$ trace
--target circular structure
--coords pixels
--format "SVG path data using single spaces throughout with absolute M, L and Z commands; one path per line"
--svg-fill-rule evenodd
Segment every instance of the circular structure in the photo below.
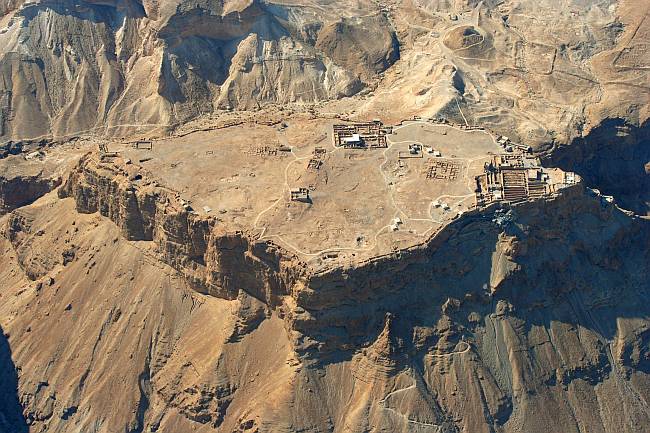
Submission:
M 444 40 L 444 44 L 449 48 L 453 50 L 457 50 L 466 49 L 478 45 L 482 45 L 485 39 L 483 35 L 473 26 L 462 26 L 453 29 L 447 34 Z
M 473 26 L 459 26 L 449 31 L 444 38 L 443 42 L 446 47 L 454 51 L 460 56 L 464 58 L 471 58 L 482 59 L 490 57 L 490 52 L 493 47 L 490 39 L 486 37 L 481 30 Z

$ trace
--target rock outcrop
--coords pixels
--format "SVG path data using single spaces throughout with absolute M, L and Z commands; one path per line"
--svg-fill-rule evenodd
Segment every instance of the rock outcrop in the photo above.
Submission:
M 0 215 L 7 213 L 17 208 L 30 204 L 42 196 L 51 191 L 59 185 L 62 180 L 58 179 L 43 178 L 40 175 L 23 177 L 23 176 L 8 178 L 0 176 Z
M 120 274 L 121 264 L 106 268 L 109 250 L 97 261 L 92 232 L 110 230 L 105 219 L 91 216 L 95 211 L 107 217 L 127 241 L 101 235 L 121 248 L 139 244 L 149 263 L 158 263 L 194 290 L 200 302 L 224 303 L 231 312 L 222 317 L 230 331 L 220 337 L 205 337 L 203 344 L 217 344 L 218 355 L 208 374 L 178 360 L 179 324 L 167 322 L 157 331 L 170 336 L 141 345 L 136 352 L 144 368 L 132 377 L 142 391 L 131 398 L 138 414 L 129 425 L 171 428 L 195 423 L 206 431 L 254 426 L 260 431 L 341 429 L 409 431 L 415 426 L 443 431 L 581 431 L 574 414 L 601 412 L 601 419 L 587 418 L 590 430 L 636 432 L 649 422 L 646 406 L 649 362 L 646 346 L 647 311 L 635 300 L 648 294 L 647 275 L 649 234 L 648 221 L 629 215 L 578 185 L 549 200 L 538 200 L 511 207 L 489 209 L 461 217 L 422 246 L 352 266 L 315 273 L 278 246 L 256 242 L 246 232 L 230 233 L 218 224 L 185 210 L 170 192 L 142 181 L 129 182 L 127 174 L 111 172 L 91 157 L 83 159 L 60 190 L 61 206 L 75 206 L 86 228 L 70 231 L 69 221 L 45 226 L 38 204 L 13 213 L 5 223 L 6 254 L 11 254 L 41 293 L 49 285 L 69 294 L 68 273 L 82 265 L 91 274 L 110 268 Z M 86 391 L 64 392 L 51 371 L 41 380 L 57 391 L 56 399 L 33 393 L 26 377 L 19 392 L 30 422 L 64 430 L 67 422 L 87 423 L 94 417 Z M 235 367 L 243 358 L 254 364 L 259 359 L 260 338 L 270 338 L 282 346 L 279 373 L 266 375 Z M 42 251 L 46 236 L 69 237 L 76 249 L 66 265 L 63 247 L 50 251 L 51 261 L 31 259 Z M 279 387 L 276 403 L 250 406 L 249 378 L 256 388 Z M 16 361 L 23 374 L 37 366 L 25 364 L 31 332 L 23 343 L 16 341 Z M 57 302 L 64 315 L 68 307 L 82 318 L 93 312 L 76 309 L 71 293 Z M 130 417 L 118 410 L 106 425 L 127 421 Z M 72 343 L 67 334 L 54 337 L 64 346 Z M 105 336 L 116 351 L 123 343 Z M 188 312 L 182 323 L 191 323 L 196 313 Z M 530 418 L 531 412 L 555 415 Z M 129 271 L 137 280 L 139 271 Z M 24 308 L 38 308 L 30 302 Z

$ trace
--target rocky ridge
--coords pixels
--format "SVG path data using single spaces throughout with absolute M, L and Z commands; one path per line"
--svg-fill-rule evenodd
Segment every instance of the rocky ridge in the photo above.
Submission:
M 335 17 L 328 14 L 315 15 L 300 8 L 250 1 L 79 2 L 43 0 L 24 4 L 6 3 L 2 20 L 0 71 L 3 85 L 0 89 L 0 135 L 16 139 L 87 134 L 115 136 L 133 130 L 159 134 L 201 114 L 228 108 L 255 109 L 266 103 L 310 102 L 349 96 L 359 91 L 367 81 L 396 61 L 399 55 L 395 37 L 384 17 L 372 13 L 359 21 L 373 30 L 372 39 L 361 38 L 352 31 L 356 26 L 336 23 Z M 349 30 L 340 34 L 340 24 Z
M 255 241 L 255 233 L 230 232 L 210 217 L 200 216 L 189 209 L 174 194 L 138 178 L 137 182 L 129 181 L 129 172 L 117 173 L 113 165 L 101 163 L 89 155 L 80 161 L 58 193 L 61 198 L 73 197 L 79 213 L 99 213 L 113 221 L 121 230 L 125 239 L 153 241 L 163 261 L 185 275 L 190 285 L 200 292 L 232 300 L 243 290 L 273 308 L 282 304 L 287 296 L 293 298 L 291 302 L 305 311 L 334 309 L 344 318 L 349 313 L 340 306 L 351 293 L 353 306 L 372 295 L 383 299 L 383 289 L 404 296 L 409 285 L 415 284 L 403 271 L 422 261 L 430 261 L 440 247 L 449 247 L 448 241 L 462 232 L 475 230 L 480 237 L 491 235 L 497 248 L 505 248 L 503 261 L 492 264 L 482 290 L 492 295 L 515 268 L 517 253 L 525 255 L 530 247 L 520 239 L 516 247 L 502 243 L 496 232 L 512 224 L 513 214 L 533 215 L 539 204 L 532 202 L 520 205 L 511 210 L 501 209 L 499 205 L 466 213 L 422 244 L 390 255 L 331 269 L 312 270 L 308 264 L 300 261 L 291 253 L 270 241 Z M 583 185 L 579 184 L 563 192 L 545 206 L 558 211 L 566 202 L 586 195 Z M 419 271 L 415 280 L 434 281 L 440 278 L 435 275 L 423 276 Z M 296 316 L 296 323 L 315 319 L 307 313 L 302 317 Z M 334 336 L 322 336 L 321 340 L 331 343 Z M 456 250 L 456 254 L 443 254 L 450 257 L 467 255 Z M 399 274 L 399 282 L 385 283 Z M 377 327 L 377 322 L 366 322 L 370 328 Z M 365 335 L 368 329 L 359 329 L 359 336 Z M 362 341 L 355 341 L 351 346 L 364 345 Z M 591 199 L 591 206 L 596 206 L 599 200 Z M 584 254 L 592 254 L 589 248 L 584 247 Z M 547 217 L 550 210 L 545 210 L 542 216 Z
M 597 196 L 591 196 L 579 185 L 555 198 L 464 216 L 423 246 L 357 266 L 312 274 L 279 247 L 254 243 L 245 233 L 227 234 L 201 217 L 198 221 L 168 195 L 145 187 L 130 188 L 126 179 L 106 171 L 90 158 L 83 160 L 60 190 L 60 196 L 73 198 L 76 209 L 83 214 L 98 212 L 111 219 L 124 237 L 146 244 L 153 257 L 172 266 L 194 290 L 238 304 L 223 353 L 238 353 L 256 335 L 274 325 L 276 338 L 287 339 L 288 366 L 297 366 L 281 407 L 250 422 L 261 431 L 338 429 L 343 421 L 356 432 L 372 426 L 388 426 L 394 431 L 407 431 L 414 426 L 452 432 L 462 428 L 474 431 L 547 431 L 549 425 L 561 425 L 562 431 L 580 431 L 567 410 L 589 412 L 600 406 L 605 418 L 591 426 L 595 429 L 634 431 L 649 421 L 642 402 L 647 398 L 644 376 L 649 359 L 643 344 L 646 325 L 633 298 L 647 296 L 647 258 L 633 251 L 647 251 L 648 237 L 647 221 L 631 217 Z M 239 376 L 219 361 L 214 374 L 227 374 L 230 382 L 213 389 L 209 378 L 197 379 L 203 406 L 171 395 L 155 362 L 144 359 L 152 389 L 146 396 L 154 408 L 164 399 L 181 412 L 168 418 L 167 422 L 179 416 L 209 428 L 228 429 L 238 423 L 244 410 L 237 401 Z M 17 211 L 10 215 L 4 233 L 29 277 L 38 281 L 48 277 L 48 269 L 33 268 L 32 251 L 38 251 L 35 221 Z M 351 392 L 355 407 L 345 408 L 325 390 L 333 387 Z M 561 417 L 552 421 L 523 416 L 531 410 L 551 411 Z M 150 409 L 144 411 L 142 425 L 158 424 L 163 413 Z M 34 415 L 34 422 L 64 428 L 65 420 Z M 631 421 L 620 419 L 611 404 L 622 400 Z M 318 409 L 308 403 L 310 391 L 327 403 Z M 44 412 L 42 399 L 27 404 L 35 414 Z M 64 265 L 53 252 L 50 268 Z M 615 275 L 629 275 L 623 287 Z M 571 217 L 577 212 L 584 216 L 580 222 Z M 288 401 L 303 401 L 298 409 Z M 83 255 L 79 248 L 72 263 Z M 571 402 L 558 406 L 558 399 Z M 322 415 L 332 420 L 323 424 Z
M 601 411 L 603 418 L 590 424 L 596 431 L 636 431 L 648 421 L 645 408 L 649 354 L 645 347 L 647 324 L 634 298 L 647 296 L 648 221 L 631 216 L 578 185 L 553 198 L 464 215 L 423 245 L 361 264 L 314 272 L 276 245 L 255 242 L 249 233 L 229 233 L 214 222 L 189 213 L 172 193 L 127 173 L 112 173 L 107 165 L 88 155 L 74 168 L 58 193 L 63 200 L 46 197 L 4 217 L 4 256 L 15 261 L 26 277 L 13 308 L 38 311 L 34 303 L 43 295 L 81 321 L 102 313 L 67 300 L 110 296 L 99 287 L 84 296 L 70 287 L 59 300 L 59 288 L 69 287 L 68 278 L 113 270 L 118 280 L 137 254 L 145 254 L 144 263 L 163 267 L 172 280 L 193 289 L 192 303 L 212 303 L 214 309 L 230 308 L 230 314 L 214 316 L 228 332 L 205 340 L 220 352 L 219 362 L 205 364 L 206 371 L 195 377 L 178 358 L 180 330 L 206 314 L 197 312 L 173 313 L 176 299 L 162 309 L 171 317 L 185 317 L 181 325 L 160 317 L 158 332 L 169 337 L 138 343 L 142 349 L 129 350 L 145 368 L 130 375 L 143 392 L 125 400 L 119 412 L 134 404 L 131 428 L 191 427 L 206 431 L 244 431 L 250 426 L 258 431 L 337 430 L 344 425 L 353 431 L 387 428 L 405 432 L 414 427 L 442 431 L 548 431 L 549 424 L 565 431 L 580 431 L 570 412 Z M 96 418 L 86 386 L 72 393 L 52 372 L 42 371 L 44 386 L 20 376 L 18 395 L 32 425 L 63 432 L 71 422 L 86 425 Z M 277 373 L 261 377 L 254 387 L 277 387 L 284 377 L 292 378 L 278 389 L 278 406 L 250 407 L 251 388 L 243 382 L 258 375 L 233 369 L 245 351 L 249 363 L 259 362 L 260 338 L 271 338 L 283 347 Z M 23 314 L 2 325 L 9 337 L 18 371 L 44 368 L 54 354 L 41 353 L 42 367 L 28 361 L 30 338 L 20 342 L 11 336 L 26 323 Z M 120 353 L 135 334 L 107 329 L 100 338 Z M 71 226 L 68 218 L 46 224 L 46 210 L 69 213 L 72 205 L 80 222 Z M 108 431 L 131 417 L 110 417 L 92 431 Z M 553 420 L 525 417 L 530 410 L 558 414 Z M 131 252 L 107 268 L 113 248 Z M 150 281 L 123 291 L 124 303 L 136 296 L 135 287 L 152 287 Z M 53 334 L 57 347 L 70 347 L 71 336 Z M 45 250 L 51 236 L 70 239 Z M 188 291 L 162 288 L 174 299 Z M 120 322 L 113 305 L 106 323 Z M 614 408 L 622 401 L 627 415 L 622 419 Z M 133 279 L 145 278 L 144 270 L 132 270 Z M 80 281 L 73 286 L 87 291 L 88 282 Z M 342 390 L 347 405 L 331 389 Z M 40 390 L 51 388 L 57 392 L 49 397 Z M 46 330 L 32 327 L 34 338 Z M 113 331 L 123 336 L 114 341 Z
M 650 318 L 648 188 L 648 78 L 644 71 L 648 23 L 645 3 L 632 0 L 579 2 L 560 9 L 554 0 L 510 2 L 312 2 L 143 0 L 60 2 L 0 1 L 0 116 L 3 140 L 0 185 L 0 366 L 0 431 L 37 432 L 193 431 L 198 432 L 459 432 L 522 433 L 645 432 L 650 424 Z M 159 186 L 133 164 L 119 170 L 93 153 L 79 159 L 83 145 L 66 159 L 54 156 L 55 170 L 35 171 L 21 153 L 24 139 L 85 135 L 130 136 L 134 131 L 155 137 L 213 110 L 237 118 L 239 108 L 261 116 L 272 103 L 295 104 L 287 111 L 334 112 L 343 117 L 399 119 L 414 115 L 447 117 L 458 123 L 480 124 L 534 147 L 546 164 L 577 172 L 585 181 L 552 197 L 511 206 L 495 205 L 462 215 L 420 245 L 366 261 L 316 269 L 276 244 L 258 241 L 253 231 L 231 231 L 216 219 L 193 214 L 177 192 Z

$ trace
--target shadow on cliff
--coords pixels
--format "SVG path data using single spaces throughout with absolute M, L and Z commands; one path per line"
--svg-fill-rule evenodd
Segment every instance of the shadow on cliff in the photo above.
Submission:
M 120 18 L 126 17 L 131 18 L 142 18 L 146 16 L 145 10 L 141 3 L 135 0 L 128 0 L 124 1 L 118 0 L 112 4 L 108 1 L 101 3 L 61 1 L 57 2 L 35 3 L 21 9 L 20 13 L 25 19 L 27 24 L 36 17 L 44 10 L 50 10 L 58 15 L 71 17 L 80 20 L 106 24 L 110 27 L 116 27 L 120 25 Z
M 607 381 L 621 384 L 628 394 L 642 401 L 648 400 L 642 377 L 650 373 L 650 332 L 636 321 L 647 322 L 650 315 L 650 221 L 630 217 L 611 205 L 603 205 L 595 198 L 581 196 L 554 204 L 519 209 L 510 226 L 500 227 L 490 218 L 478 218 L 461 224 L 440 242 L 439 248 L 432 246 L 414 256 L 396 257 L 391 266 L 383 264 L 364 274 L 355 269 L 348 274 L 350 291 L 329 312 L 319 311 L 318 319 L 328 326 L 309 337 L 336 349 L 324 357 L 324 364 L 345 361 L 352 355 L 345 347 L 364 347 L 370 362 L 362 364 L 365 372 L 375 364 L 378 372 L 392 374 L 410 369 L 425 377 L 428 366 L 424 354 L 432 349 L 438 353 L 450 353 L 458 348 L 459 340 L 470 342 L 471 356 L 450 359 L 450 363 L 458 362 L 455 372 L 462 383 L 472 383 L 473 372 L 483 369 L 489 379 L 476 385 L 488 394 L 497 389 L 504 397 L 486 417 L 486 422 L 501 426 L 528 404 L 535 404 L 535 398 L 553 400 L 558 394 L 567 395 L 584 385 L 594 387 Z M 393 318 L 389 336 L 377 345 L 387 311 Z M 501 268 L 504 276 L 491 295 L 483 288 Z M 419 389 L 424 393 L 436 388 L 422 379 Z M 531 391 L 524 398 L 515 391 L 517 387 Z M 501 267 L 500 262 L 506 254 L 510 267 Z M 637 419 L 644 419 L 640 411 L 635 411 Z M 545 334 L 550 344 L 540 343 Z M 574 388 L 566 390 L 575 381 Z
M 463 319 L 469 310 L 477 311 L 490 323 L 507 322 L 510 329 L 515 330 L 520 342 L 529 347 L 521 357 L 544 373 L 547 385 L 554 385 L 560 380 L 565 386 L 578 378 L 594 386 L 605 381 L 613 372 L 623 380 L 627 380 L 632 372 L 650 374 L 650 333 L 635 322 L 646 322 L 650 316 L 650 283 L 646 280 L 650 270 L 650 221 L 639 218 L 632 218 L 610 205 L 606 205 L 602 213 L 610 217 L 604 220 L 593 218 L 595 214 L 581 213 L 579 208 L 562 210 L 556 209 L 554 213 L 559 219 L 550 218 L 550 224 L 533 228 L 517 242 L 527 245 L 528 253 L 518 259 L 518 267 L 496 292 L 489 306 L 469 305 L 456 319 L 470 330 L 472 325 Z M 545 350 L 538 351 L 527 339 L 539 340 L 540 335 L 548 335 L 551 351 L 565 361 L 556 365 L 553 356 L 539 360 L 536 356 L 544 356 Z M 491 351 L 490 347 L 500 345 L 499 351 L 503 353 L 513 348 L 504 344 L 505 335 L 497 338 L 495 328 L 493 337 L 484 343 L 483 353 Z M 492 364 L 496 376 L 510 376 L 510 362 L 500 366 Z M 572 359 L 568 354 L 584 352 L 589 354 L 586 359 Z M 530 383 L 526 387 L 533 388 L 539 384 Z
M 647 279 L 650 269 L 650 220 L 636 217 L 630 217 L 612 205 L 600 202 L 597 198 L 591 198 L 595 206 L 599 206 L 602 212 L 601 219 L 594 218 L 595 214 L 581 213 L 580 209 L 558 209 L 552 221 L 545 227 L 537 226 L 517 241 L 525 246 L 529 253 L 518 259 L 519 270 L 511 276 L 496 295 L 495 300 L 504 299 L 523 308 L 540 305 L 555 305 L 555 317 L 527 315 L 527 319 L 533 322 L 547 323 L 551 320 L 574 323 L 593 330 L 608 340 L 613 339 L 617 332 L 616 319 L 620 317 L 629 318 L 650 318 L 650 284 Z
M 1 327 L 0 328 L 0 426 L 0 432 L 25 433 L 29 431 L 28 427 L 26 423 L 18 397 L 18 384 L 17 373 L 11 357 L 11 350 L 7 340 Z
M 650 163 L 650 120 L 638 127 L 628 124 L 622 119 L 608 119 L 589 132 L 588 136 L 575 138 L 570 145 L 557 148 L 552 154 L 545 158 L 545 165 L 561 168 L 566 171 L 574 171 L 580 175 L 588 186 L 599 189 L 603 194 L 614 196 L 621 206 L 642 215 L 650 214 L 650 175 L 645 166 Z
M 436 329 L 443 314 L 441 307 L 449 298 L 464 299 L 468 296 L 481 302 L 486 297 L 486 288 L 490 283 L 493 258 L 500 231 L 499 227 L 492 222 L 492 215 L 480 215 L 461 219 L 449 225 L 428 245 L 420 249 L 404 251 L 373 266 L 367 266 L 349 270 L 339 276 L 328 276 L 335 280 L 331 288 L 319 290 L 305 307 L 310 310 L 320 325 L 304 331 L 318 344 L 320 352 L 317 357 L 322 365 L 349 360 L 359 347 L 366 347 L 376 341 L 384 328 L 387 315 L 394 318 L 391 333 L 400 344 L 389 349 L 395 362 L 405 367 L 409 366 L 418 351 L 436 345 L 439 335 L 435 332 L 420 336 L 417 344 L 411 343 L 416 328 Z M 446 336 L 449 342 L 462 336 L 452 329 Z
M 604 207 L 597 198 L 579 197 L 544 207 L 531 204 L 529 209 L 517 208 L 512 217 L 514 221 L 505 227 L 495 223 L 496 215 L 482 215 L 458 221 L 423 250 L 402 254 L 376 266 L 350 270 L 335 283 L 334 288 L 319 291 L 305 307 L 310 310 L 319 326 L 312 325 L 304 332 L 319 345 L 321 363 L 332 363 L 348 360 L 356 352 L 345 348 L 366 347 L 374 342 L 382 331 L 387 313 L 395 318 L 391 332 L 405 344 L 390 349 L 396 361 L 406 366 L 428 349 L 437 346 L 443 350 L 463 338 L 472 338 L 475 330 L 483 322 L 469 319 L 471 312 L 483 317 L 511 314 L 499 312 L 499 300 L 514 307 L 511 317 L 525 321 L 523 336 L 537 325 L 550 331 L 553 323 L 564 323 L 590 330 L 606 341 L 612 341 L 618 333 L 617 321 L 622 318 L 650 318 L 650 284 L 646 281 L 650 270 L 650 221 L 629 217 L 611 205 Z M 501 272 L 502 277 L 492 296 L 487 289 Z M 642 363 L 634 367 L 644 371 L 650 367 Z M 515 256 L 505 261 L 506 250 Z

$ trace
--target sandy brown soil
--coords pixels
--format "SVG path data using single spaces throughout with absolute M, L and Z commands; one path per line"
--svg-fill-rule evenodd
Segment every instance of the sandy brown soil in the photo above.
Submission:
M 486 130 L 463 130 L 457 126 L 421 121 L 406 121 L 393 128 L 386 148 L 356 150 L 337 147 L 332 139 L 332 120 L 294 120 L 279 126 L 248 125 L 190 134 L 180 138 L 156 140 L 150 149 L 134 149 L 131 144 L 110 143 L 109 150 L 120 154 L 113 164 L 143 178 L 136 183 L 151 182 L 177 192 L 179 198 L 200 215 L 212 216 L 227 230 L 243 230 L 262 240 L 273 240 L 309 262 L 320 263 L 335 259 L 334 263 L 367 259 L 421 243 L 463 213 L 476 208 L 475 178 L 494 155 L 505 151 Z M 452 179 L 427 179 L 428 168 L 437 163 L 453 164 L 457 172 Z M 310 190 L 309 202 L 290 201 L 290 191 L 301 187 Z M 317 170 L 308 166 L 317 147 L 323 149 Z M 416 155 L 411 155 L 409 149 L 414 144 L 422 147 Z
M 650 424 L 650 252 L 649 11 L 644 0 L 435 1 L 87 0 L 0 1 L 0 433 L 272 432 L 396 433 L 646 433 Z M 346 149 L 335 145 L 332 125 L 377 119 L 392 127 L 384 148 Z M 507 168 L 489 166 L 503 156 L 521 155 L 522 167 L 505 181 Z M 291 201 L 291 190 L 307 188 L 310 199 Z

